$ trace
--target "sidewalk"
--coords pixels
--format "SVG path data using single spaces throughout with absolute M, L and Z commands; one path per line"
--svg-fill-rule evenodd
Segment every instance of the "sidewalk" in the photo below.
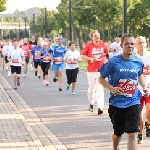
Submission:
M 8 83 L 0 73 L 0 150 L 67 150 L 67 149 L 59 139 L 49 130 L 26 103 L 22 98 Z

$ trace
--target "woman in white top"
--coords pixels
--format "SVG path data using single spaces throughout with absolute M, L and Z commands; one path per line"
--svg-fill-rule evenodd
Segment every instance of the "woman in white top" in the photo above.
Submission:
M 66 89 L 69 90 L 71 83 L 72 85 L 72 95 L 75 95 L 75 88 L 77 77 L 77 75 L 79 71 L 78 61 L 79 62 L 81 61 L 80 52 L 76 50 L 76 46 L 74 42 L 70 42 L 69 45 L 70 50 L 67 51 L 64 57 L 64 61 L 66 62 L 66 70 L 67 82 L 68 84 Z

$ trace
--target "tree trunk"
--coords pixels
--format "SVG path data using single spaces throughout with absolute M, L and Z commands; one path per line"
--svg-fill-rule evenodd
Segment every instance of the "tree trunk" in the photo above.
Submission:
M 83 39 L 82 26 L 80 26 L 79 31 L 79 42 L 80 50 L 82 50 L 84 45 Z

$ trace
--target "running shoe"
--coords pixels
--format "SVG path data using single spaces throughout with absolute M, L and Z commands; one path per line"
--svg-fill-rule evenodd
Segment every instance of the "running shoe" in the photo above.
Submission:
M 62 91 L 62 87 L 59 87 L 59 91 Z
M 46 85 L 49 85 L 49 83 L 50 82 L 46 81 Z
M 75 95 L 75 91 L 74 90 L 70 93 L 73 95 Z
M 26 74 L 23 74 L 23 77 L 26 77 Z
M 69 86 L 67 86 L 66 90 L 69 90 Z
M 17 79 L 17 86 L 20 86 L 20 81 L 21 80 Z
M 40 76 L 38 76 L 38 79 L 40 79 Z
M 89 111 L 93 112 L 93 105 L 90 104 L 89 109 Z
M 14 87 L 15 91 L 17 88 L 16 84 Z
M 103 114 L 103 112 L 99 107 L 98 110 L 98 115 Z
M 8 72 L 8 76 L 11 76 L 11 72 L 9 70 Z
M 43 86 L 46 86 L 46 81 L 44 79 L 43 84 Z
M 35 76 L 37 76 L 37 71 L 35 71 Z
M 56 82 L 58 80 L 55 78 L 53 78 L 53 82 Z
M 146 137 L 150 137 L 150 123 L 149 125 L 146 121 L 145 123 L 146 135 Z
M 142 134 L 138 134 L 137 141 L 138 144 L 142 144 L 143 143 L 143 139 Z

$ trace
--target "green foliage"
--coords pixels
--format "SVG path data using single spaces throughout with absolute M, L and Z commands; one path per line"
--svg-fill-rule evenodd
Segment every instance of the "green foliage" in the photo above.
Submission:
M 5 3 L 6 5 L 7 0 L 0 0 L 0 12 L 2 12 L 6 10 Z

